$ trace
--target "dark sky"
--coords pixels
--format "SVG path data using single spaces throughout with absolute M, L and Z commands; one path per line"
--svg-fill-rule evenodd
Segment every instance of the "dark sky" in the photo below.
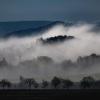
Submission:
M 66 20 L 75 21 L 80 20 L 95 21 L 100 19 L 100 0 L 0 0 L 0 21 L 15 21 L 32 20 L 61 20 L 68 21 Z

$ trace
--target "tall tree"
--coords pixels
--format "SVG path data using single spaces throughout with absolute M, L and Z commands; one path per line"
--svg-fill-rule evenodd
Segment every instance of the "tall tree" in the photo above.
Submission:
M 54 77 L 51 81 L 51 83 L 56 89 L 57 87 L 61 82 L 60 78 L 56 77 Z
M 85 77 L 82 79 L 80 84 L 82 88 L 93 88 L 95 84 L 95 81 L 93 77 L 87 76 L 89 77 Z
M 67 79 L 68 80 L 63 80 L 63 87 L 66 88 L 70 88 L 73 84 L 73 82 L 71 80 Z

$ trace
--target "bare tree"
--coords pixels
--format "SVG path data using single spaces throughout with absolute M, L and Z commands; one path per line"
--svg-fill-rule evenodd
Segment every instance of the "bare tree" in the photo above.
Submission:
M 7 81 L 9 80 L 4 79 L 0 81 L 0 86 L 4 88 L 6 88 L 4 87 L 10 88 L 12 84 L 10 83 L 12 82 Z
M 38 83 L 32 78 L 26 78 L 20 77 L 20 85 L 23 86 L 30 88 L 34 87 L 37 88 L 38 87 Z

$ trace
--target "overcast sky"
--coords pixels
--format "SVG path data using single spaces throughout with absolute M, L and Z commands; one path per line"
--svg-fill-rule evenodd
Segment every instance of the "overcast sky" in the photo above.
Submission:
M 0 0 L 0 21 L 13 21 L 33 20 L 62 20 L 66 21 L 68 20 L 72 21 L 81 20 L 95 21 L 100 19 L 100 0 Z

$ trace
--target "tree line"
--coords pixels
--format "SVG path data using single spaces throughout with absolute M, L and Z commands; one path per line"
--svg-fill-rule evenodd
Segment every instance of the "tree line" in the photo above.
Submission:
M 35 80 L 36 79 L 30 78 L 25 78 L 21 76 L 20 79 L 21 80 L 17 83 L 13 83 L 5 79 L 1 80 L 0 83 L 0 88 L 7 89 L 12 89 L 10 88 L 18 89 L 22 89 L 20 88 L 27 89 L 96 89 L 94 88 L 99 89 L 100 87 L 100 82 L 99 80 L 95 80 L 94 78 L 90 76 L 84 77 L 83 78 L 80 82 L 74 82 L 68 79 L 63 79 L 58 77 L 54 77 L 51 81 L 42 80 L 42 82 L 40 82 L 40 83 Z

